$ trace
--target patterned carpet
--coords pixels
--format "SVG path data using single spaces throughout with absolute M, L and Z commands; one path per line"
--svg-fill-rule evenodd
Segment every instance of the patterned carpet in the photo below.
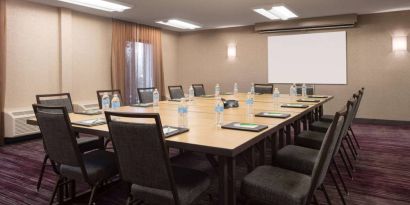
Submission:
M 351 193 L 347 198 L 348 204 L 354 204 L 399 205 L 410 204 L 410 126 L 386 126 L 363 124 L 356 124 L 353 128 L 358 136 L 362 147 L 358 161 L 355 162 L 356 170 L 353 181 L 346 179 L 346 183 Z M 41 140 L 37 139 L 16 144 L 0 147 L 0 205 L 38 205 L 47 204 L 56 178 L 51 169 L 47 169 L 41 190 L 37 193 L 36 184 L 38 175 L 44 154 Z M 96 204 L 118 205 L 124 204 L 127 193 L 124 183 L 118 182 L 98 194 Z M 215 199 L 211 202 L 207 195 L 200 197 L 194 204 L 215 204 L 217 199 L 217 180 L 213 169 L 209 168 L 206 161 L 200 161 L 199 169 L 207 169 L 208 173 L 213 174 L 213 182 L 209 191 Z M 327 185 L 333 204 L 341 204 L 340 200 L 333 185 L 327 180 Z M 240 180 L 246 173 L 245 167 L 238 159 L 239 163 L 237 171 L 239 189 Z M 321 204 L 326 204 L 322 192 L 316 192 Z M 77 204 L 82 204 L 87 200 L 87 196 L 79 199 Z M 80 189 L 86 189 L 85 185 L 80 185 Z M 182 161 L 186 160 L 179 157 L 176 161 Z M 240 196 L 237 204 L 241 204 Z

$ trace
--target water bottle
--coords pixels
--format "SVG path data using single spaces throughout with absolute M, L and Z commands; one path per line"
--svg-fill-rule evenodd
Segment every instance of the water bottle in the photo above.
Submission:
M 235 81 L 234 86 L 233 94 L 236 96 L 238 93 L 238 85 Z
M 215 97 L 219 97 L 220 95 L 220 85 L 218 84 L 216 84 L 215 89 Z
M 187 128 L 187 118 L 188 108 L 187 103 L 185 98 L 181 98 L 180 102 L 178 106 L 178 126 L 183 128 Z
M 104 93 L 101 99 L 102 109 L 105 110 L 109 110 L 110 106 L 110 98 L 108 94 L 106 93 Z
M 254 112 L 254 95 L 250 92 L 248 92 L 246 101 L 247 109 L 247 115 L 249 116 L 253 116 Z
M 307 87 L 305 83 L 303 83 L 302 88 L 302 96 L 305 97 L 307 96 Z
M 275 88 L 273 94 L 274 107 L 279 104 L 278 103 L 280 97 L 280 93 L 278 89 L 279 88 Z
M 250 92 L 253 96 L 255 94 L 255 90 L 254 83 L 252 83 L 251 86 Z
M 194 91 L 193 86 L 190 86 L 189 88 L 189 92 L 188 97 L 189 101 L 193 101 L 194 97 Z
M 215 107 L 216 119 L 216 123 L 217 127 L 221 127 L 223 123 L 223 116 L 224 108 L 224 104 L 221 98 L 219 97 L 218 96 Z
M 155 89 L 153 93 L 153 106 L 159 106 L 159 93 L 157 89 Z
M 112 99 L 111 101 L 111 105 L 112 109 L 118 109 L 121 105 L 120 100 L 117 94 L 114 94 Z
M 296 95 L 295 91 L 294 93 L 295 89 L 294 90 L 295 86 L 294 88 L 295 84 L 292 84 L 289 89 L 289 96 L 293 97 L 294 96 Z

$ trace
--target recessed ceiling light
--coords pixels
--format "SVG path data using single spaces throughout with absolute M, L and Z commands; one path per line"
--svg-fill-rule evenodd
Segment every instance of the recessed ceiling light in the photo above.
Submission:
M 132 8 L 130 7 L 113 1 L 97 0 L 60 0 L 58 1 L 69 3 L 87 7 L 101 10 L 105 11 L 114 12 L 124 12 L 122 11 Z
M 275 6 L 268 10 L 262 8 L 256 9 L 253 10 L 256 12 L 270 19 L 271 20 L 278 20 L 276 19 L 289 20 L 287 19 L 298 17 L 297 15 L 284 6 Z
M 289 20 L 287 19 L 298 17 L 297 15 L 284 6 L 275 6 L 269 11 L 273 14 L 283 20 Z
M 171 19 L 165 22 L 163 21 L 157 21 L 156 23 L 165 25 L 182 29 L 188 29 L 192 30 L 194 29 L 201 28 L 200 26 L 190 23 L 175 19 Z
M 269 11 L 261 8 L 259 9 L 254 9 L 254 11 L 270 19 L 271 20 L 275 20 L 280 19 Z

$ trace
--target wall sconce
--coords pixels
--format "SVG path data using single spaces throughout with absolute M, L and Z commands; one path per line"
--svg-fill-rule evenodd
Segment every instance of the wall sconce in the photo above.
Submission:
M 392 49 L 394 52 L 407 51 L 407 36 L 393 36 L 392 39 Z
M 232 43 L 230 44 L 228 44 L 227 53 L 228 59 L 232 60 L 236 58 L 236 44 Z

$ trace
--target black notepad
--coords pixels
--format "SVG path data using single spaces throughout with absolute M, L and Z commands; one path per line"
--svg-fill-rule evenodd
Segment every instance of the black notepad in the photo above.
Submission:
M 330 96 L 322 95 L 310 95 L 307 97 L 312 98 L 327 98 Z
M 103 118 L 97 118 L 99 119 L 94 119 L 84 120 L 80 121 L 72 122 L 72 124 L 77 125 L 90 127 L 102 125 L 106 124 L 106 120 Z
M 203 95 L 199 97 L 206 98 L 212 98 L 216 96 L 213 95 Z
M 239 130 L 244 131 L 259 132 L 263 130 L 268 128 L 268 126 L 266 125 L 262 125 L 251 123 L 247 123 L 233 122 L 222 126 L 222 128 L 227 129 Z
M 302 99 L 298 99 L 297 102 L 320 102 L 320 100 L 318 99 L 308 98 L 304 98 Z
M 225 92 L 220 95 L 233 95 L 233 93 L 229 92 Z
M 287 104 L 280 105 L 282 106 L 280 107 L 289 108 L 305 108 L 309 107 L 309 106 L 305 104 L 289 103 Z
M 153 103 L 142 103 L 138 104 L 133 104 L 129 106 L 136 107 L 152 107 L 153 105 Z
M 182 100 L 180 99 L 170 99 L 167 101 L 179 102 Z
M 190 130 L 187 128 L 176 127 L 170 126 L 163 126 L 163 131 L 164 135 L 166 138 L 177 135 L 183 133 L 187 132 Z
M 75 112 L 75 114 L 90 115 L 98 115 L 102 114 L 102 111 L 100 110 L 95 109 L 91 110 L 88 110 L 80 112 Z
M 290 117 L 291 115 L 287 113 L 270 112 L 261 112 L 259 113 L 258 113 L 254 116 L 259 117 L 275 118 L 280 118 L 284 119 Z

